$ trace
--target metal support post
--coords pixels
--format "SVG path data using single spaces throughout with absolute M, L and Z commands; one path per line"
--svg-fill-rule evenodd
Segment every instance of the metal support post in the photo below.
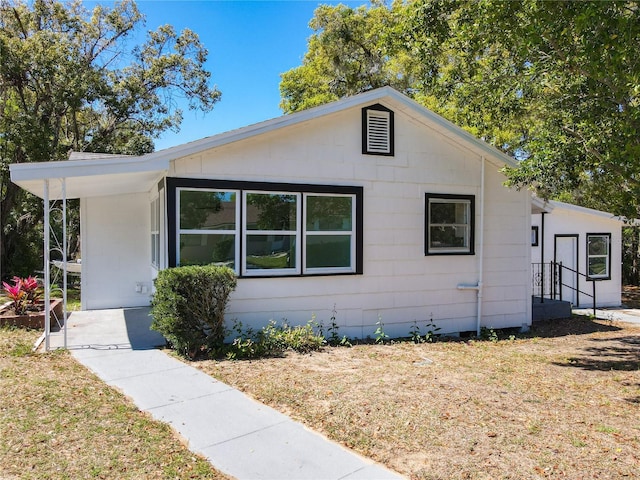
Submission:
M 44 183 L 44 263 L 43 267 L 44 275 L 44 306 L 45 350 L 49 352 L 50 346 L 50 297 L 51 292 L 50 263 L 50 215 L 49 192 L 49 180 L 45 178 Z

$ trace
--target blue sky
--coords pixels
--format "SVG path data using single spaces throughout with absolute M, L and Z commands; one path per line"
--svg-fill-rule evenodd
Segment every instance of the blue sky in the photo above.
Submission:
M 354 7 L 368 3 L 367 0 L 355 1 L 323 1 L 311 0 L 269 1 L 228 1 L 206 0 L 191 1 L 137 0 L 137 6 L 146 17 L 146 30 L 154 30 L 160 25 L 171 24 L 179 31 L 186 27 L 196 32 L 209 52 L 206 68 L 212 73 L 212 81 L 222 93 L 222 98 L 209 114 L 184 109 L 184 120 L 179 133 L 166 132 L 155 143 L 158 150 L 276 117 L 281 116 L 279 86 L 280 74 L 301 64 L 307 45 L 307 40 L 313 32 L 308 26 L 316 7 L 321 4 L 336 4 L 341 3 Z M 96 3 L 87 1 L 87 8 Z

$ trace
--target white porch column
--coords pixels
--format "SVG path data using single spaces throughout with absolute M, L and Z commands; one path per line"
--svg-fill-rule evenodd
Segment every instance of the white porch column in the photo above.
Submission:
M 44 192 L 43 196 L 44 206 L 44 250 L 43 254 L 44 260 L 44 312 L 45 318 L 44 322 L 45 350 L 50 351 L 51 321 L 51 291 L 52 287 L 51 270 L 51 251 L 55 251 L 61 254 L 62 258 L 62 292 L 63 312 L 62 325 L 60 325 L 60 319 L 56 318 L 58 325 L 62 327 L 63 331 L 63 347 L 67 349 L 67 244 L 67 212 L 66 179 L 61 177 L 61 206 L 56 208 L 55 201 L 53 207 L 50 198 L 50 179 L 44 179 Z M 57 209 L 61 213 L 62 232 L 62 245 L 60 245 L 60 241 L 51 227 L 51 212 Z M 52 233 L 55 241 L 54 245 L 51 244 L 51 239 Z
M 61 179 L 62 199 L 62 231 L 63 241 L 62 250 L 63 272 L 63 293 L 62 297 L 63 305 L 63 324 L 64 348 L 67 349 L 67 259 L 67 212 L 66 181 L 66 177 Z
M 51 292 L 50 263 L 50 213 L 49 190 L 49 179 L 44 179 L 44 192 L 43 196 L 44 208 L 44 226 L 43 230 L 44 244 L 44 249 L 43 253 L 44 261 L 43 269 L 44 275 L 44 320 L 45 350 L 49 352 L 50 346 L 50 302 Z

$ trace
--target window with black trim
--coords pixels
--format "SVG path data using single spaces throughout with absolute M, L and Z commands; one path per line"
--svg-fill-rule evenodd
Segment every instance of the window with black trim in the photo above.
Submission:
M 537 226 L 532 226 L 531 229 L 531 246 L 539 246 L 539 227 Z
M 425 202 L 425 255 L 457 255 L 474 254 L 474 243 L 475 197 L 471 195 L 427 194 Z
M 151 218 L 150 216 L 151 224 L 151 265 L 159 269 L 160 263 L 160 200 L 157 196 L 151 203 Z
M 610 248 L 611 240 L 611 233 L 587 233 L 587 270 L 589 279 L 607 280 L 611 278 L 611 252 Z
M 240 210 L 237 205 L 238 192 L 233 190 L 179 188 L 176 193 L 177 211 L 177 264 L 182 265 L 207 264 L 213 263 L 235 268 L 239 237 L 237 231 Z
M 394 112 L 380 104 L 376 104 L 362 109 L 362 154 L 394 156 Z
M 244 214 L 242 226 L 243 249 L 244 255 L 242 262 L 242 274 L 247 275 L 268 271 L 270 275 L 299 273 L 300 269 L 299 234 L 299 225 L 301 214 L 300 193 L 253 191 L 244 191 L 243 196 L 243 210 Z
M 307 272 L 333 272 L 337 273 L 353 271 L 354 267 L 356 246 L 356 199 L 355 195 L 319 194 L 304 194 L 305 203 L 304 218 L 305 267 Z
M 259 182 L 243 182 L 169 178 L 168 202 L 175 202 L 176 218 L 168 221 L 170 230 L 169 265 L 218 263 L 230 266 L 241 276 L 264 276 L 362 273 L 362 187 L 274 184 Z

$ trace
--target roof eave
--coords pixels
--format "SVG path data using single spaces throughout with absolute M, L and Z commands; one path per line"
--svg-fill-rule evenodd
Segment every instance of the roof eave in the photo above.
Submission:
M 501 164 L 517 167 L 519 163 L 513 158 L 428 109 L 401 93 L 390 87 L 386 86 L 306 110 L 282 116 L 252 125 L 155 152 L 143 157 L 156 160 L 169 161 L 199 153 L 203 151 L 232 143 L 311 120 L 358 106 L 363 106 L 369 103 L 388 100 L 399 105 L 404 112 L 412 111 L 416 114 L 425 118 L 438 130 L 450 136 L 462 140 L 469 145 L 479 154 L 498 160 Z
M 122 173 L 130 173 L 150 171 L 159 171 L 168 170 L 168 163 L 157 159 L 142 157 L 121 157 L 112 159 L 90 160 L 75 160 L 14 164 L 10 165 L 11 180 L 15 183 L 26 180 L 42 180 L 54 178 L 62 178 L 87 176 Z

